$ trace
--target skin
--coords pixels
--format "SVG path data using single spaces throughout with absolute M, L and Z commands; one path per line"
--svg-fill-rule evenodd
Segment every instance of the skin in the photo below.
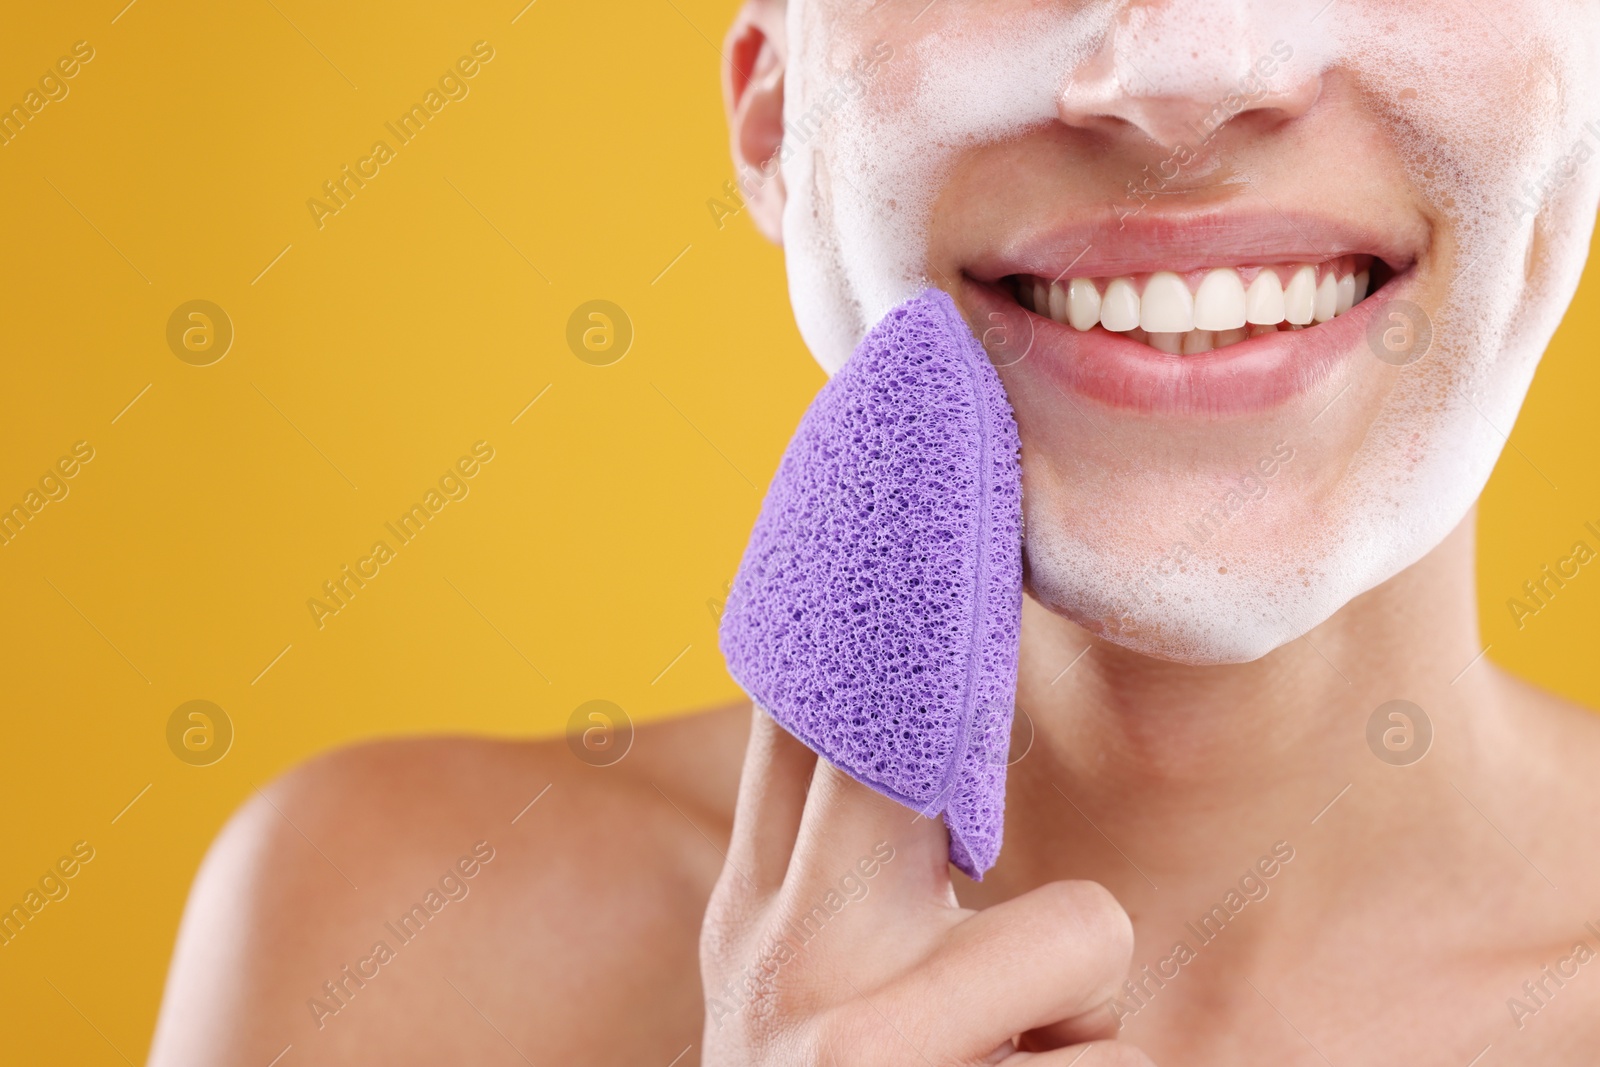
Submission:
M 1198 666 L 1134 652 L 1027 597 L 1002 859 L 981 884 L 948 874 L 943 831 L 832 770 L 745 705 L 640 728 L 625 759 L 608 768 L 585 765 L 566 743 L 439 739 L 379 743 L 331 754 L 290 773 L 246 805 L 218 838 L 196 880 L 174 958 L 151 1064 L 265 1064 L 291 1045 L 282 1062 L 694 1064 L 1183 1064 L 1589 1064 L 1600 1035 L 1600 959 L 1559 986 L 1541 974 L 1583 940 L 1600 949 L 1600 862 L 1589 830 L 1600 816 L 1600 720 L 1504 673 L 1479 654 L 1471 515 L 1435 549 L 1298 639 L 1248 663 Z M 751 2 L 728 35 L 725 83 L 736 160 L 746 166 L 768 159 L 779 140 L 786 37 L 782 8 Z M 307 1003 L 480 840 L 495 850 L 455 900 L 319 1028 Z M 957 273 L 996 225 L 977 194 L 998 159 L 982 155 L 957 170 L 931 243 L 932 264 Z M 738 978 L 784 930 L 882 846 L 893 850 L 823 931 L 746 1001 Z M 1434 736 L 1424 758 L 1403 767 L 1378 759 L 1366 740 L 1372 709 L 1400 697 L 1425 708 Z M 1277 847 L 1280 860 L 1221 934 L 1205 945 L 1189 929 Z M 1028 448 L 1056 459 L 1044 394 L 1017 371 L 1007 377 Z M 1180 939 L 1198 953 L 1150 996 L 1133 999 L 1121 983 L 1168 958 Z M 751 193 L 750 215 L 775 237 L 786 191 L 778 178 Z M 1051 471 L 1034 470 L 1028 489 L 1053 507 Z M 1336 420 L 1323 447 L 1337 448 L 1360 424 Z M 1330 419 L 1370 419 L 1370 409 L 1346 403 Z M 1530 1000 L 1522 984 L 1543 981 L 1552 994 Z M 1515 1020 L 1508 997 L 1540 1009 Z

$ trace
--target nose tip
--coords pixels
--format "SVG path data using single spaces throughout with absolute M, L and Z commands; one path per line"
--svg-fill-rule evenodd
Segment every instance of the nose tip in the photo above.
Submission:
M 1123 7 L 1099 48 L 1074 69 L 1058 101 L 1058 116 L 1066 125 L 1115 135 L 1136 132 L 1166 148 L 1211 140 L 1224 126 L 1246 124 L 1259 131 L 1302 116 L 1321 94 L 1321 65 L 1298 53 L 1289 40 L 1264 33 L 1250 1 L 1198 3 L 1193 0 L 1152 0 Z

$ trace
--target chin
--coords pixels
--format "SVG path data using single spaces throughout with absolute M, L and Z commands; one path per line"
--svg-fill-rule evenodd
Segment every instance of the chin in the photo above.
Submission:
M 1150 658 L 1186 666 L 1211 666 L 1246 663 L 1258 660 L 1300 636 L 1284 626 L 1273 626 L 1226 606 L 1218 612 L 1210 603 L 1178 600 L 1172 603 L 1154 602 L 1148 612 L 1118 615 L 1116 605 L 1092 603 L 1082 588 L 1049 579 L 1029 579 L 1028 593 L 1048 610 L 1069 620 L 1102 640 Z
M 1107 589 L 1103 582 L 1081 578 L 1078 570 L 1094 568 L 1081 546 L 1065 547 L 1057 543 L 1044 548 L 1031 543 L 1025 555 L 1028 561 L 1027 592 L 1046 609 L 1065 618 L 1100 639 L 1144 656 L 1192 667 L 1253 662 L 1304 635 L 1344 605 L 1330 605 L 1324 589 L 1315 598 L 1285 597 L 1256 583 L 1229 582 L 1224 576 L 1185 575 L 1182 584 L 1152 591 L 1135 604 L 1118 589 Z
M 1468 482 L 1451 499 L 1401 510 L 1392 503 L 1350 508 L 1333 501 L 1286 490 L 1271 498 L 1246 501 L 1229 526 L 1213 530 L 1196 512 L 1159 529 L 1137 517 L 1170 507 L 1176 493 L 1155 491 L 1098 500 L 1055 492 L 1024 499 L 1024 553 L 1026 590 L 1040 605 L 1104 641 L 1155 659 L 1193 666 L 1249 663 L 1301 638 L 1368 591 L 1378 587 L 1438 548 L 1469 514 L 1476 493 Z

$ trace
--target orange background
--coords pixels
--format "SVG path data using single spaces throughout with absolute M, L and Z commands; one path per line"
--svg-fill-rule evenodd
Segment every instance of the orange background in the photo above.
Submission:
M 707 205 L 731 175 L 716 72 L 728 0 L 630 4 L 320 5 L 294 0 L 226 5 L 114 1 L 18 9 L 0 39 L 0 103 L 18 100 L 80 39 L 96 54 L 0 153 L 0 188 L 10 206 L 0 292 L 6 382 L 0 393 L 0 506 L 18 502 L 78 440 L 95 455 L 0 553 L 6 641 L 0 906 L 10 907 L 79 839 L 96 855 L 0 956 L 7 1059 L 101 1065 L 144 1059 L 187 885 L 212 835 L 251 790 L 312 753 L 371 735 L 444 731 L 549 735 L 585 700 L 612 699 L 641 721 L 735 697 L 715 647 L 714 614 L 783 443 L 822 377 L 797 338 L 785 296 L 781 256 L 738 217 L 719 230 Z M 1566 695 L 1600 704 L 1600 679 L 1590 667 L 1600 623 L 1600 578 L 1579 579 L 1518 633 L 1504 602 L 1600 517 L 1596 272 L 1592 272 L 1539 377 L 1482 508 L 1482 604 L 1491 657 Z M 469 488 L 319 630 L 306 605 L 479 440 L 495 449 Z M 480 39 L 495 51 L 454 100 L 319 229 L 306 205 Z M 622 307 L 636 335 L 624 359 L 606 367 L 580 362 L 565 340 L 573 309 L 599 298 Z M 230 751 L 212 766 L 186 765 L 167 746 L 168 717 L 196 698 L 220 705 L 235 731 Z M 221 306 L 236 336 L 220 362 L 193 367 L 167 346 L 168 317 L 194 298 Z

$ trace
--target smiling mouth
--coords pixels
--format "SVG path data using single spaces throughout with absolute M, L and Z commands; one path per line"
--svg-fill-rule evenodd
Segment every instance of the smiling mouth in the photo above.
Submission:
M 959 254 L 959 303 L 1008 389 L 1049 382 L 1059 390 L 1142 415 L 1210 419 L 1262 412 L 1315 392 L 1357 371 L 1356 357 L 1374 344 L 1373 330 L 1386 321 L 1384 309 L 1415 294 L 1428 245 L 1426 229 L 1406 216 L 1359 223 L 1330 214 L 1172 208 L 1127 219 L 1051 219 L 1027 224 L 983 248 Z
M 1385 284 L 1394 272 L 1377 256 L 1356 253 L 1315 262 L 1273 263 L 1099 277 L 1075 277 L 1053 280 L 1030 274 L 1013 274 L 1001 279 L 999 287 L 1029 312 L 1084 334 L 1098 328 L 1168 356 L 1192 356 L 1223 349 L 1269 334 L 1307 330 L 1347 314 Z

